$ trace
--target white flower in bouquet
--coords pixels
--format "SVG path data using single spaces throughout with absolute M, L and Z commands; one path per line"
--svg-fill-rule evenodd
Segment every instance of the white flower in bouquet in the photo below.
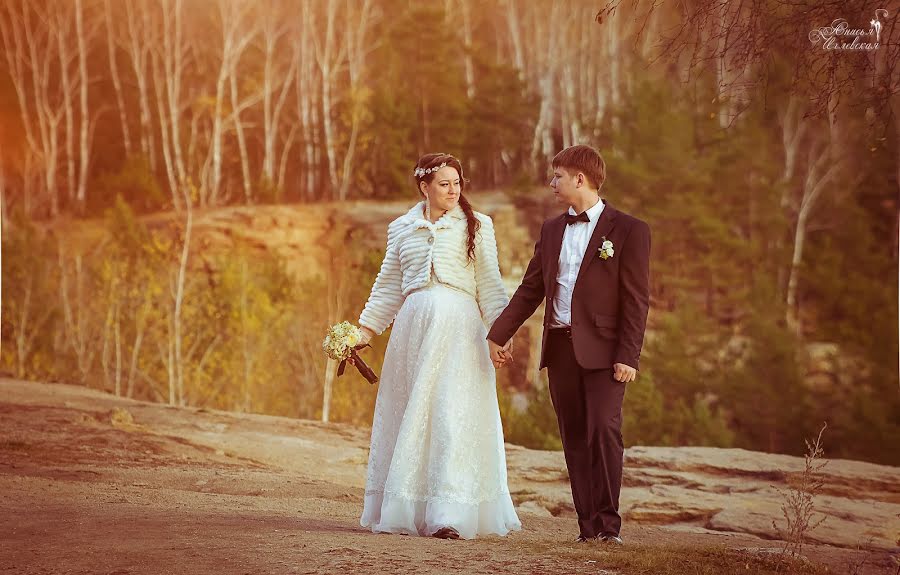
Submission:
M 361 340 L 362 336 L 359 328 L 346 321 L 344 321 L 331 327 L 323 342 L 323 350 L 329 358 L 339 361 L 343 361 L 350 357 L 351 351 Z

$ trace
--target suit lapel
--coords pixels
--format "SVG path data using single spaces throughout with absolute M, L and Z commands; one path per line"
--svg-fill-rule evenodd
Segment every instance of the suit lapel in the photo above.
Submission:
M 603 237 L 608 237 L 615 223 L 618 212 L 604 199 L 605 205 L 584 254 L 576 281 L 576 285 L 584 275 L 592 260 L 596 256 Z
M 564 213 L 553 221 L 548 230 L 548 245 L 546 253 L 550 261 L 546 262 L 547 278 L 549 282 L 549 288 L 548 295 L 551 300 L 555 294 L 561 247 L 566 226 Z

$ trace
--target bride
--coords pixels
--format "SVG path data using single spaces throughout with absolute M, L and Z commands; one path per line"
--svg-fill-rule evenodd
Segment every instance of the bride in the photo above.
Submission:
M 509 302 L 499 274 L 496 242 L 491 218 L 474 211 L 462 192 L 466 182 L 459 159 L 447 154 L 428 154 L 420 158 L 413 173 L 422 201 L 389 225 L 386 255 L 359 321 L 365 343 L 394 323 L 386 353 L 375 407 L 364 504 L 361 525 L 374 531 L 455 539 L 491 534 L 506 535 L 510 530 L 522 529 L 508 490 L 504 445 L 494 374 L 486 338 L 487 330 Z

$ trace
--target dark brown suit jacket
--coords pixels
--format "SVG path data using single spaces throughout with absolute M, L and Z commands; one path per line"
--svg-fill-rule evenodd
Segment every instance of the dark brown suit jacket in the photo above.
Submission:
M 617 210 L 604 200 L 605 206 L 589 243 L 574 287 L 571 308 L 572 341 L 578 365 L 586 369 L 610 369 L 614 363 L 622 363 L 638 369 L 649 306 L 649 278 L 650 228 L 645 222 Z M 551 317 L 552 303 L 557 285 L 558 262 L 565 228 L 565 214 L 544 221 L 538 242 L 521 284 L 506 308 L 494 323 L 487 338 L 501 346 L 508 341 L 542 301 L 546 301 L 540 369 L 546 367 L 547 327 Z M 614 256 L 601 260 L 598 250 L 604 237 L 613 243 Z

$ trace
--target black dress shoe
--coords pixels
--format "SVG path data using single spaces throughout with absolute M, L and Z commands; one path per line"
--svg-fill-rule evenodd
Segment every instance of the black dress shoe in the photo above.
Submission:
M 572 542 L 579 543 L 586 543 L 591 542 L 597 540 L 597 537 L 591 537 L 581 534 Z
M 624 543 L 621 537 L 615 534 L 609 533 L 607 534 L 602 534 L 599 538 L 602 542 L 617 545 L 623 545 Z
M 444 527 L 434 532 L 432 536 L 437 538 L 446 539 L 456 540 L 460 539 L 460 535 L 456 529 L 451 527 Z

